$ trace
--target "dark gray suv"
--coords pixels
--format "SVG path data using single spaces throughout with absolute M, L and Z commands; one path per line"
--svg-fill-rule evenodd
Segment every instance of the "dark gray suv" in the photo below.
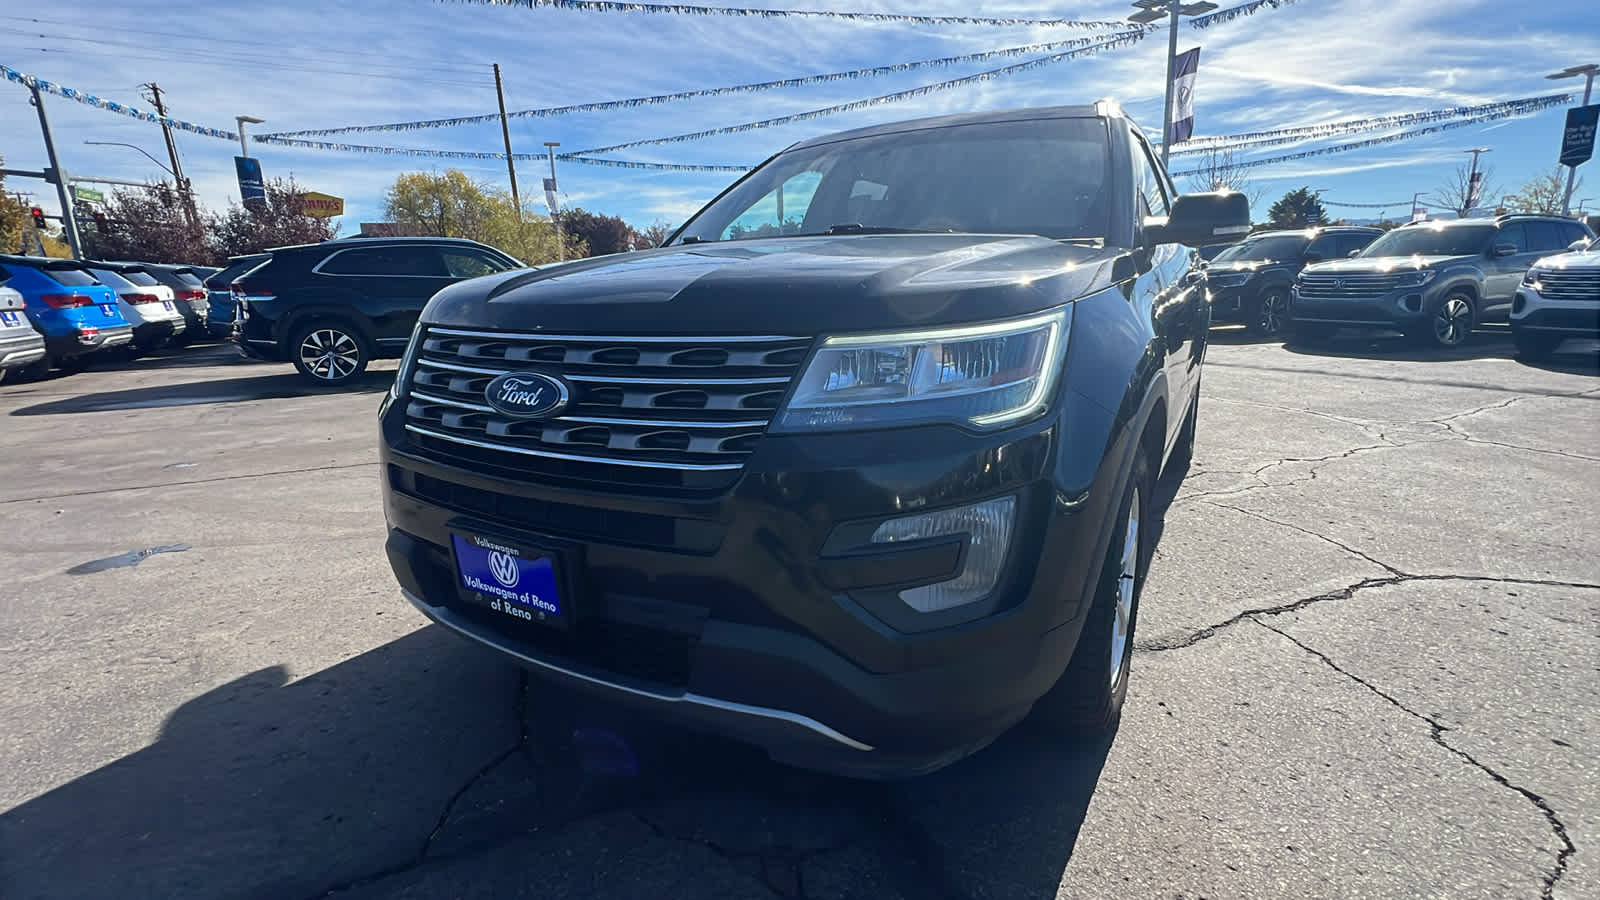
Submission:
M 1415 222 L 1392 230 L 1349 259 L 1319 263 L 1302 269 L 1292 293 L 1289 312 L 1291 340 L 1311 343 L 1342 327 L 1399 330 L 1429 346 L 1452 347 L 1463 343 L 1479 321 L 1506 321 L 1521 278 L 1535 261 L 1594 235 L 1580 221 L 1552 216 L 1510 215 L 1496 218 Z

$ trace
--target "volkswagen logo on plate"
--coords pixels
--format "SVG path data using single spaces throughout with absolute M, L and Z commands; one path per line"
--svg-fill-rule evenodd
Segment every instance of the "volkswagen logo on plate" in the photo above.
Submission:
M 522 418 L 543 418 L 557 414 L 568 404 L 569 394 L 566 384 L 557 378 L 537 373 L 505 373 L 491 380 L 485 389 L 485 398 L 488 404 L 496 410 L 507 415 Z
M 1333 287 L 1337 290 L 1341 290 L 1345 288 L 1346 284 L 1345 279 L 1336 279 L 1333 283 Z
M 488 563 L 492 576 L 506 588 L 515 588 L 520 578 L 520 572 L 516 561 L 511 555 L 496 551 L 490 553 L 488 557 Z

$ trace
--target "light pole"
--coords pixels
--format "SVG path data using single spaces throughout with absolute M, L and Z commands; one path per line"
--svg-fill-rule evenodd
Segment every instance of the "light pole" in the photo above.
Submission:
M 564 242 L 563 231 L 559 220 L 558 209 L 556 170 L 556 148 L 560 146 L 560 142 L 543 142 L 549 159 L 551 175 L 545 186 L 546 197 L 557 242 L 558 261 L 564 261 Z
M 1418 191 L 1414 193 L 1411 209 L 1411 221 L 1419 221 L 1419 203 L 1421 194 L 1425 191 Z
M 245 124 L 263 124 L 266 120 L 251 116 L 236 116 L 241 147 L 241 155 L 248 158 L 248 148 Z
M 169 174 L 173 174 L 171 169 L 146 151 L 136 145 L 120 142 L 112 142 L 85 140 L 84 143 L 88 145 L 111 146 L 119 146 L 132 149 L 144 155 L 159 167 Z
M 1479 147 L 1462 151 L 1473 155 L 1464 201 L 1464 207 L 1459 214 L 1459 218 L 1466 218 L 1467 214 L 1476 206 L 1479 199 L 1478 193 L 1478 164 L 1480 155 L 1485 153 L 1492 152 L 1491 148 Z
M 1592 95 L 1592 88 L 1596 76 L 1600 71 L 1600 64 L 1591 63 L 1568 68 L 1546 76 L 1549 80 L 1562 80 L 1573 77 L 1585 77 L 1586 83 L 1581 106 L 1588 106 Z M 1576 165 L 1569 166 L 1569 174 L 1563 200 L 1563 215 L 1569 214 L 1571 199 L 1575 186 Z
M 1597 198 L 1581 198 L 1578 203 L 1578 206 L 1576 211 L 1579 215 L 1583 214 L 1586 203 Z
M 1170 17 L 1169 40 L 1166 68 L 1166 86 L 1161 158 L 1164 168 L 1168 162 L 1172 140 L 1172 125 L 1174 98 L 1174 68 L 1176 60 L 1178 26 L 1180 16 L 1195 16 L 1210 12 L 1218 8 L 1217 4 L 1210 2 L 1184 3 L 1180 0 L 1134 0 L 1133 5 L 1141 11 L 1128 16 L 1130 21 L 1143 25 L 1150 25 L 1165 17 Z

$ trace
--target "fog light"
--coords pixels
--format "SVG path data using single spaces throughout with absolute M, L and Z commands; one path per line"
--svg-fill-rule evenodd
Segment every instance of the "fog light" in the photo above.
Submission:
M 1519 292 L 1515 296 L 1513 301 L 1512 310 L 1513 314 L 1521 314 L 1525 309 L 1527 304 L 1526 297 Z
M 982 600 L 992 592 L 998 581 L 1006 559 L 1013 528 L 1016 498 L 1009 496 L 968 506 L 903 517 L 884 522 L 872 533 L 872 543 L 906 542 L 962 534 L 967 535 L 968 545 L 964 567 L 958 576 L 951 580 L 899 591 L 900 599 L 918 612 L 936 612 Z
M 1401 302 L 1402 307 L 1408 311 L 1413 312 L 1420 312 L 1422 308 L 1422 298 L 1420 294 L 1413 294 L 1404 296 Z

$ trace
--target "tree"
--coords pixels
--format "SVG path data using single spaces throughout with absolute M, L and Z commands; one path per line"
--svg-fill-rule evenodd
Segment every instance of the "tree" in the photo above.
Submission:
M 555 233 L 549 221 L 528 206 L 519 214 L 509 195 L 486 183 L 475 181 L 461 171 L 452 169 L 441 174 L 418 172 L 401 174 L 386 194 L 385 212 L 389 221 L 419 226 L 429 235 L 467 238 L 494 246 L 529 264 L 535 265 L 556 260 L 559 254 Z M 584 256 L 581 241 L 568 236 L 565 258 Z
M 1479 187 L 1475 193 L 1472 189 L 1471 182 L 1473 167 L 1470 162 L 1464 162 L 1455 169 L 1447 180 L 1436 187 L 1433 194 L 1425 199 L 1431 205 L 1454 211 L 1459 218 L 1465 218 L 1472 208 L 1484 205 L 1487 200 L 1501 195 L 1501 187 L 1493 181 L 1493 167 L 1483 166 L 1478 169 Z M 1476 203 L 1468 202 L 1476 199 Z
M 627 251 L 640 243 L 633 230 L 621 217 L 604 215 L 577 208 L 559 212 L 560 222 L 565 233 L 583 241 L 587 247 L 588 255 L 600 256 Z
M 21 245 L 27 211 L 20 200 L 5 192 L 4 185 L 4 159 L 0 156 L 0 252 L 15 253 L 23 249 Z
M 1253 208 L 1260 202 L 1262 190 L 1254 187 L 1245 173 L 1248 169 L 1243 166 L 1234 151 L 1213 149 L 1202 153 L 1187 180 L 1189 188 L 1198 191 L 1214 191 L 1226 189 L 1245 194 Z
M 1514 198 L 1512 204 L 1512 211 L 1521 212 L 1560 215 L 1563 211 L 1563 202 L 1566 197 L 1566 168 L 1558 165 L 1553 172 L 1535 177 L 1524 184 Z M 1574 192 L 1583 185 L 1583 179 L 1577 178 L 1574 187 Z
M 656 219 L 647 227 L 636 232 L 641 242 L 640 248 L 653 248 L 662 246 L 667 238 L 672 234 L 676 227 L 661 219 Z
M 116 190 L 106 202 L 104 210 L 109 226 L 103 231 L 91 226 L 79 228 L 86 257 L 97 259 L 134 260 L 143 262 L 204 264 L 213 261 L 215 255 L 202 230 L 192 227 L 187 217 L 183 197 L 171 184 L 163 181 L 136 188 Z
M 306 215 L 304 208 L 303 191 L 293 179 L 274 178 L 266 184 L 267 202 L 247 208 L 231 202 L 226 213 L 211 215 L 208 223 L 215 256 L 220 259 L 259 252 L 276 247 L 320 242 L 336 237 L 337 231 L 328 220 Z
M 1327 220 L 1326 212 L 1319 199 L 1307 186 L 1287 193 L 1270 207 L 1269 212 L 1270 223 L 1273 227 L 1290 229 L 1325 224 Z

